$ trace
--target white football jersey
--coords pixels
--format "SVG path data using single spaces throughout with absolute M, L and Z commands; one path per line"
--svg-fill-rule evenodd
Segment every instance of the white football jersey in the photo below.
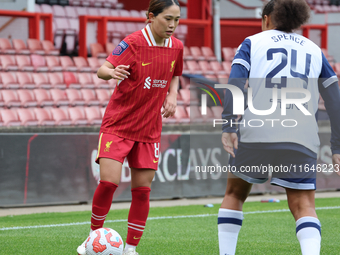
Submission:
M 319 94 L 318 83 L 321 77 L 322 86 L 326 87 L 337 81 L 337 77 L 319 47 L 310 40 L 296 33 L 287 33 L 276 30 L 268 30 L 246 38 L 237 51 L 232 64 L 241 64 L 249 71 L 249 86 L 252 90 L 252 105 L 249 101 L 244 113 L 243 120 L 239 126 L 240 136 L 240 141 L 244 143 L 275 143 L 286 142 L 300 144 L 317 154 L 319 143 L 317 121 L 315 115 L 318 109 Z M 310 93 L 310 98 L 307 103 L 302 104 L 303 108 L 299 109 L 296 105 L 297 99 L 307 98 Z M 283 108 L 282 93 L 286 93 L 286 98 L 290 100 Z M 286 92 L 293 88 L 299 88 L 300 92 Z M 264 115 L 264 110 L 274 109 L 272 113 Z M 260 115 L 256 110 L 262 111 Z M 276 104 L 276 109 L 271 107 Z M 273 94 L 277 94 L 277 100 Z

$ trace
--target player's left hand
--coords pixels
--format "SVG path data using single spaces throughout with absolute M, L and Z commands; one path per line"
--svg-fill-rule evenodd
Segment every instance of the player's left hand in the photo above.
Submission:
M 332 158 L 333 168 L 336 173 L 340 176 L 340 167 L 339 169 L 340 163 L 340 154 L 333 154 Z
M 177 99 L 177 94 L 171 93 L 169 93 L 166 97 L 164 102 L 163 104 L 163 108 L 164 108 L 161 113 L 162 114 L 164 118 L 173 117 L 176 111 Z

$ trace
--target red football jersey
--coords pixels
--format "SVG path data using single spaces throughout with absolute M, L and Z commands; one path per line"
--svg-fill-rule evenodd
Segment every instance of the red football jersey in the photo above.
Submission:
M 126 37 L 114 50 L 107 60 L 116 67 L 119 65 L 130 65 L 128 78 L 122 81 L 119 81 L 111 97 L 104 116 L 100 132 L 112 134 L 128 139 L 136 141 L 150 143 L 159 142 L 162 128 L 162 122 L 161 109 L 169 88 L 171 80 L 175 76 L 181 76 L 183 67 L 183 45 L 181 41 L 173 37 L 166 39 L 164 47 L 157 47 L 150 28 L 148 24 L 145 28 Z

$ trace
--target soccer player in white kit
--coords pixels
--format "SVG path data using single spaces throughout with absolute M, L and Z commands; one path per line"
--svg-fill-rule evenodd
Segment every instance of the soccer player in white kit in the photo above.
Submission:
M 250 191 L 253 183 L 265 183 L 268 179 L 268 171 L 245 171 L 253 166 L 263 170 L 263 166 L 277 167 L 278 171 L 272 171 L 271 184 L 280 186 L 286 189 L 289 208 L 296 222 L 296 233 L 303 255 L 320 255 L 321 225 L 315 212 L 316 164 L 319 143 L 317 119 L 319 92 L 323 98 L 331 123 L 331 145 L 334 170 L 339 172 L 340 156 L 340 94 L 337 77 L 319 47 L 307 38 L 293 32 L 309 20 L 310 10 L 305 0 L 271 0 L 264 7 L 262 15 L 262 32 L 246 38 L 238 49 L 232 63 L 232 69 L 228 83 L 243 91 L 247 78 L 252 91 L 248 91 L 248 104 L 245 108 L 242 120 L 238 120 L 238 130 L 236 127 L 235 102 L 240 99 L 233 90 L 226 89 L 222 118 L 228 121 L 223 127 L 222 142 L 225 150 L 231 155 L 229 164 L 237 170 L 228 173 L 226 193 L 218 214 L 218 231 L 220 255 L 230 255 L 235 254 L 237 241 L 243 218 L 242 206 Z M 290 103 L 284 102 L 286 96 Z

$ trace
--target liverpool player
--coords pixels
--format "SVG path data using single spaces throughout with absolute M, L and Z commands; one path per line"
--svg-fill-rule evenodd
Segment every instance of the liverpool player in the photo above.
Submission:
M 228 83 L 239 87 L 242 91 L 248 77 L 250 87 L 253 91 L 248 100 L 248 106 L 244 112 L 243 120 L 238 123 L 252 122 L 250 120 L 264 121 L 273 120 L 272 124 L 259 126 L 240 124 L 237 132 L 235 126 L 227 125 L 235 120 L 233 102 L 230 90 L 226 92 L 224 104 L 223 119 L 228 119 L 228 124 L 223 126 L 222 142 L 226 151 L 232 155 L 230 164 L 235 167 L 235 174 L 228 173 L 227 186 L 225 196 L 218 214 L 218 230 L 220 254 L 235 254 L 238 235 L 242 225 L 243 217 L 242 207 L 251 189 L 253 183 L 265 183 L 268 178 L 268 171 L 263 171 L 262 166 L 272 166 L 272 174 L 271 183 L 285 188 L 287 195 L 289 208 L 296 222 L 296 234 L 303 255 L 320 255 L 321 225 L 317 217 L 314 198 L 316 189 L 317 155 L 319 148 L 318 128 L 316 118 L 318 108 L 319 92 L 324 100 L 327 111 L 330 118 L 332 131 L 331 140 L 334 169 L 340 164 L 340 113 L 339 108 L 340 94 L 337 77 L 319 47 L 310 40 L 298 34 L 293 32 L 308 20 L 311 11 L 305 0 L 271 0 L 265 6 L 262 13 L 262 32 L 246 38 L 239 48 L 234 58 Z M 264 110 L 271 109 L 274 103 L 278 104 L 271 113 L 262 114 Z M 244 171 L 244 168 L 253 169 L 257 167 L 260 171 Z M 296 121 L 295 125 L 287 124 L 284 120 Z M 285 105 L 285 97 L 289 99 L 289 105 Z M 261 113 L 253 113 L 261 108 Z M 301 100 L 309 103 L 299 104 Z
M 122 165 L 125 158 L 127 158 L 131 171 L 131 186 L 132 200 L 128 218 L 128 231 L 124 253 L 129 255 L 138 254 L 135 250 L 142 236 L 149 211 L 149 199 L 151 183 L 157 170 L 160 150 L 160 138 L 162 126 L 162 115 L 166 118 L 174 115 L 176 108 L 177 90 L 179 77 L 182 73 L 183 61 L 183 45 L 178 39 L 171 37 L 179 23 L 180 13 L 180 8 L 177 0 L 151 0 L 147 12 L 148 24 L 145 28 L 126 37 L 114 50 L 97 72 L 99 78 L 106 80 L 117 79 L 118 83 L 110 100 L 105 113 L 100 131 L 97 161 L 100 166 L 100 182 L 94 194 L 93 201 L 91 223 L 91 232 L 102 227 L 106 216 L 109 211 L 114 193 L 120 183 Z M 85 254 L 85 242 L 76 249 L 79 254 Z

